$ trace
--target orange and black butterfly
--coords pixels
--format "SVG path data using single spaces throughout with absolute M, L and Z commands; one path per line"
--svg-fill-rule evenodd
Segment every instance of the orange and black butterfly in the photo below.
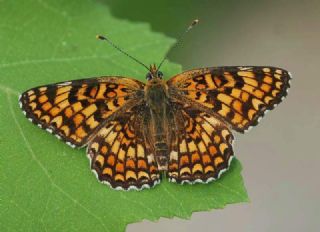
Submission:
M 289 87 L 290 75 L 286 70 L 274 67 L 238 66 L 201 68 L 181 73 L 165 81 L 159 67 L 151 65 L 147 74 L 147 83 L 125 77 L 107 76 L 71 81 L 32 88 L 21 95 L 20 100 L 21 108 L 29 120 L 50 132 L 73 147 L 87 147 L 87 154 L 90 160 L 91 168 L 97 175 L 98 179 L 114 188 L 127 190 L 149 188 L 159 183 L 163 173 L 171 182 L 184 183 L 205 183 L 219 178 L 222 173 L 227 170 L 234 155 L 232 146 L 233 136 L 231 130 L 243 133 L 251 127 L 257 125 L 261 117 L 269 110 L 273 109 L 286 95 Z M 109 40 L 101 35 L 100 39 Z

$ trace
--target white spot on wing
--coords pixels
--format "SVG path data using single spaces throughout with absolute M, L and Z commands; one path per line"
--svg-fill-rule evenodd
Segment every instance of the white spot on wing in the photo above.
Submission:
M 186 183 L 190 184 L 191 182 L 188 180 L 185 180 L 181 181 L 181 184 L 185 184 Z
M 253 127 L 254 126 L 250 126 L 245 130 L 243 131 L 246 132 L 250 131 Z
M 69 142 L 67 142 L 65 143 L 73 148 L 77 147 L 73 144 Z
M 73 82 L 69 81 L 67 82 L 66 82 L 58 84 L 58 86 L 64 86 L 69 85 Z
M 54 136 L 57 137 L 59 139 L 61 139 L 61 136 L 57 134 Z

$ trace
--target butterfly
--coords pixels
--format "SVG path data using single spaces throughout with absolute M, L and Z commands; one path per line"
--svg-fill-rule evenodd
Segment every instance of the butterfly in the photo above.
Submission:
M 229 168 L 234 154 L 232 144 L 234 137 L 231 130 L 243 133 L 257 124 L 267 111 L 273 109 L 287 94 L 291 77 L 288 71 L 275 67 L 243 66 L 233 66 L 200 68 L 180 73 L 167 80 L 163 80 L 163 74 L 156 65 L 151 65 L 146 76 L 146 83 L 130 78 L 115 76 L 105 76 L 64 82 L 36 87 L 26 91 L 20 97 L 20 106 L 28 119 L 73 147 L 86 147 L 91 168 L 99 180 L 115 189 L 125 190 L 150 188 L 158 184 L 164 174 L 171 182 L 182 183 L 207 183 L 217 179 Z

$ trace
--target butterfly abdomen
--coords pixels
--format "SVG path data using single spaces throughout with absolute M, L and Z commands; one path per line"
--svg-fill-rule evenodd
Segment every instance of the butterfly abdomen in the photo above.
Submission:
M 168 95 L 166 85 L 163 81 L 159 79 L 160 80 L 155 80 L 147 85 L 145 89 L 145 101 L 150 111 L 151 121 L 150 135 L 152 136 L 152 141 L 154 142 L 155 158 L 159 170 L 163 170 L 166 171 L 168 167 L 168 162 L 169 152 L 168 143 L 169 143 L 167 134 L 168 132 L 167 114 L 168 102 Z
M 168 146 L 166 142 L 160 140 L 155 142 L 155 155 L 156 161 L 158 165 L 158 169 L 161 171 L 166 171 L 168 168 Z

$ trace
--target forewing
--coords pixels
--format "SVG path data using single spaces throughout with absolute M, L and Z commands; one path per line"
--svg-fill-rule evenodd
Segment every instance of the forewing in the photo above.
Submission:
M 100 181 L 109 185 L 113 188 L 126 190 L 135 189 L 139 190 L 145 188 L 149 188 L 160 182 L 160 178 L 152 148 L 144 132 L 145 131 L 144 124 L 148 119 L 148 111 L 146 111 L 144 104 L 139 106 L 136 106 L 124 113 L 120 114 L 113 120 L 107 123 L 99 132 L 89 145 L 87 150 L 89 158 L 91 161 L 91 167 Z
M 69 145 L 79 147 L 86 145 L 93 135 L 102 125 L 107 118 L 116 113 L 127 105 L 130 105 L 138 99 L 140 94 L 143 89 L 144 84 L 133 79 L 116 77 L 99 77 L 101 78 L 84 79 L 42 86 L 31 89 L 23 93 L 20 97 L 20 105 L 24 113 L 28 119 L 42 128 L 54 134 L 63 140 Z
M 194 183 L 198 182 L 202 183 L 206 183 L 219 178 L 221 174 L 229 168 L 233 155 L 233 151 L 232 146 L 233 136 L 227 126 L 213 116 L 200 111 L 191 107 L 184 107 L 186 108 L 175 109 L 174 116 L 175 132 L 172 142 L 171 150 L 169 156 L 168 176 L 170 181 L 180 183 Z
M 288 72 L 280 68 L 270 67 L 222 67 L 198 69 L 185 72 L 174 77 L 167 81 L 172 96 L 182 101 L 192 101 L 196 105 L 205 110 L 215 113 L 217 117 L 229 124 L 237 131 L 243 132 L 251 126 L 256 125 L 265 112 L 272 109 L 281 102 L 286 95 L 289 87 L 290 76 Z

